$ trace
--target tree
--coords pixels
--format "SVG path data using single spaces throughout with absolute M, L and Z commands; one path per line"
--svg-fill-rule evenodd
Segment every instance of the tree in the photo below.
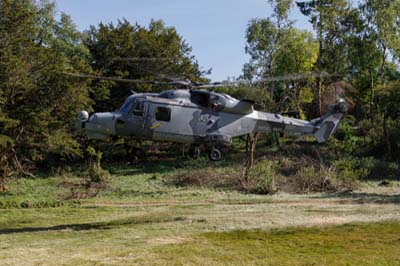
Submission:
M 292 0 L 285 0 L 281 1 L 271 0 L 267 0 L 274 10 L 273 14 L 270 18 L 262 19 L 252 19 L 249 24 L 246 33 L 246 51 L 250 56 L 250 62 L 245 65 L 243 70 L 245 78 L 250 79 L 257 77 L 265 78 L 273 76 L 273 64 L 276 52 L 282 43 L 282 34 L 289 29 L 293 23 L 288 17 L 288 14 L 293 2 Z
M 54 4 L 46 1 L 37 2 L 33 1 L 2 0 L 0 7 L 0 68 L 0 122 L 4 125 L 0 128 L 1 148 L 0 153 L 1 171 L 11 174 L 13 169 L 24 175 L 31 175 L 29 169 L 41 162 L 45 162 L 49 156 L 72 157 L 81 155 L 79 146 L 70 133 L 77 111 L 84 106 L 90 107 L 87 83 L 80 81 L 74 81 L 65 77 L 60 74 L 69 69 L 81 70 L 86 67 L 84 63 L 78 64 L 76 59 L 80 54 L 67 54 L 67 49 L 79 46 L 79 37 L 66 34 L 64 39 L 59 38 L 59 33 L 68 29 L 73 31 L 73 26 L 65 21 L 57 23 L 54 18 Z
M 345 32 L 343 28 L 343 22 L 349 11 L 349 4 L 347 0 L 313 0 L 309 1 L 296 2 L 302 14 L 308 17 L 314 28 L 319 46 L 317 59 L 313 70 L 319 72 L 325 71 L 334 75 L 334 77 L 340 76 L 346 74 L 347 68 L 346 46 L 344 40 L 344 36 Z M 321 78 L 317 77 L 314 91 L 315 113 L 316 116 L 320 116 L 322 112 L 322 85 Z
M 399 0 L 389 1 L 368 0 L 359 5 L 363 15 L 365 36 L 369 36 L 369 44 L 374 50 L 375 60 L 369 62 L 375 62 L 375 64 L 368 64 L 368 70 L 370 78 L 370 111 L 369 109 L 370 118 L 373 119 L 374 113 L 373 114 L 374 104 L 375 90 L 374 77 L 376 81 L 379 77 L 381 84 L 385 83 L 385 69 L 387 65 L 389 57 L 398 58 L 400 50 L 400 32 L 399 28 L 400 14 L 400 4 Z M 376 58 L 378 56 L 381 58 Z
M 318 44 L 313 36 L 311 32 L 300 30 L 295 28 L 291 28 L 284 35 L 282 39 L 283 44 L 277 53 L 275 61 L 275 75 L 282 76 L 295 73 L 299 75 L 312 72 L 315 63 L 317 59 L 318 49 Z M 299 80 L 289 80 L 281 83 L 284 87 L 283 94 L 287 101 L 292 104 L 285 106 L 297 111 L 305 119 L 302 104 L 307 104 L 311 101 L 307 98 L 309 88 L 311 85 L 309 79 L 301 79 Z M 284 111 L 283 109 L 279 111 Z
M 377 100 L 379 103 L 381 111 L 382 109 L 383 119 L 382 125 L 383 129 L 383 135 L 382 142 L 385 148 L 385 152 L 390 155 L 394 155 L 395 153 L 399 151 L 399 140 L 400 128 L 399 124 L 400 112 L 400 84 L 398 80 L 388 83 L 384 90 L 378 94 Z M 390 124 L 393 129 L 390 133 Z M 394 134 L 395 131 L 398 134 Z
M 200 70 L 198 63 L 191 54 L 192 49 L 172 27 L 166 27 L 162 21 L 152 21 L 148 28 L 138 25 L 132 25 L 126 20 L 122 20 L 116 26 L 112 23 L 106 24 L 100 23 L 97 27 L 91 26 L 90 30 L 86 33 L 87 37 L 85 42 L 90 51 L 92 58 L 92 68 L 101 75 L 136 79 L 153 80 L 166 78 L 187 78 L 193 81 L 199 81 L 205 72 Z M 151 91 L 155 92 L 166 88 L 153 85 L 132 85 L 109 83 L 106 89 L 109 92 L 110 98 L 96 101 L 96 110 L 111 110 L 117 108 L 133 90 L 138 92 Z
M 273 22 L 270 17 L 266 19 L 255 19 L 251 21 L 247 30 L 247 38 L 246 51 L 250 56 L 250 62 L 244 66 L 244 77 L 248 79 L 259 78 L 263 78 L 273 76 L 284 76 L 290 74 L 302 74 L 307 73 L 313 70 L 317 57 L 318 49 L 318 45 L 311 33 L 294 28 L 291 23 L 287 22 L 280 26 L 277 22 Z M 308 87 L 307 81 L 293 81 L 289 80 L 267 84 L 271 89 L 269 92 L 276 101 L 280 101 L 289 97 L 294 100 L 296 108 L 300 111 L 300 97 L 302 89 Z M 273 111 L 282 111 L 279 103 Z M 274 16 L 282 17 L 279 14 Z M 281 18 L 276 21 L 282 21 Z

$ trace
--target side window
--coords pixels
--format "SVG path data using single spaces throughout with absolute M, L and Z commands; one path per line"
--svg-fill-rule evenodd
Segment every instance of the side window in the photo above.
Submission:
M 157 107 L 155 117 L 157 121 L 162 121 L 169 122 L 171 119 L 171 110 L 170 108 L 162 107 Z
M 144 110 L 144 101 L 142 100 L 138 100 L 136 101 L 135 101 L 133 110 L 133 114 L 136 116 L 143 116 Z

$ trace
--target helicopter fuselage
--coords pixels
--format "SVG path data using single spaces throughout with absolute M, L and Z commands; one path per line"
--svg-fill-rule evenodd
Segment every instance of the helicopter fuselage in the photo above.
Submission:
M 194 91 L 184 90 L 171 90 L 158 94 L 135 94 L 129 97 L 118 111 L 107 113 L 96 113 L 90 116 L 82 110 L 78 119 L 78 127 L 85 129 L 89 138 L 106 140 L 112 136 L 121 136 L 141 139 L 199 145 L 205 143 L 222 144 L 230 144 L 233 138 L 256 132 L 275 132 L 295 136 L 314 135 L 319 142 L 325 142 L 337 128 L 346 110 L 344 102 L 340 102 L 335 105 L 332 111 L 323 117 L 312 121 L 308 121 L 286 117 L 276 114 L 257 111 L 253 110 L 253 102 L 245 100 L 238 100 L 228 95 L 201 90 Z

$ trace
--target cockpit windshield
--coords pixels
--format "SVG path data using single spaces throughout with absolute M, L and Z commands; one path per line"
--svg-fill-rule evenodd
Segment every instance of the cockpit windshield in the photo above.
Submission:
M 119 110 L 122 114 L 126 114 L 131 110 L 134 100 L 134 98 L 131 98 L 127 99 L 125 103 L 121 106 Z

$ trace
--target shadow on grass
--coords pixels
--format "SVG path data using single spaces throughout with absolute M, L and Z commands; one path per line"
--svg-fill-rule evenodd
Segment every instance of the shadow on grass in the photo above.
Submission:
M 108 164 L 104 166 L 112 175 L 130 176 L 142 174 L 149 174 L 164 173 L 172 171 L 180 167 L 180 163 L 175 162 L 165 161 L 160 160 L 157 162 L 138 163 L 134 164 L 122 164 L 118 163 Z
M 0 235 L 14 234 L 19 233 L 51 232 L 52 231 L 62 231 L 66 230 L 71 231 L 78 231 L 101 230 L 109 230 L 113 228 L 124 226 L 134 225 L 149 224 L 159 223 L 174 222 L 185 221 L 186 217 L 178 216 L 173 217 L 166 214 L 163 215 L 147 216 L 133 217 L 125 219 L 114 220 L 106 222 L 85 223 L 77 224 L 68 224 L 60 225 L 45 227 L 32 227 L 10 228 L 0 229 Z
M 355 203 L 362 204 L 400 204 L 400 194 L 390 195 L 381 194 L 373 193 L 362 193 L 352 192 L 348 192 L 346 193 L 329 194 L 325 195 L 319 197 L 324 198 L 332 198 L 339 199 L 348 200 Z
M 188 169 L 192 170 L 204 168 L 209 167 L 228 167 L 238 163 L 242 163 L 244 155 L 239 154 L 233 154 L 227 153 L 224 159 L 219 162 L 215 162 L 209 161 L 208 157 L 202 157 L 197 160 L 186 157 L 177 156 L 175 160 L 171 160 L 171 158 L 166 158 L 160 157 L 147 162 L 140 162 L 132 164 L 128 164 L 114 163 L 104 165 L 104 168 L 108 170 L 112 175 L 131 176 L 141 174 L 164 174 L 172 172 L 179 169 Z

